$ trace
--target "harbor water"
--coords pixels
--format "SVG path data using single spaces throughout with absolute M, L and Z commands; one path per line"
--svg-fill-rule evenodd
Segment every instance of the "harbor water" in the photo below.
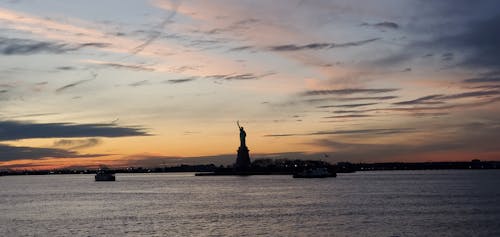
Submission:
M 234 236 L 487 236 L 500 236 L 500 171 L 492 170 L 471 171 L 467 170 L 441 170 L 437 171 L 386 171 L 339 174 L 337 178 L 309 179 L 294 179 L 290 176 L 211 176 L 197 177 L 190 173 L 116 174 L 116 182 L 95 182 L 92 175 L 0 176 L 0 236 Z

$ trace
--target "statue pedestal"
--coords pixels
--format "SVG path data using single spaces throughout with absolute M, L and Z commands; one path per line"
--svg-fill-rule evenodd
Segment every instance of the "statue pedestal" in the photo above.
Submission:
M 236 162 L 234 168 L 238 171 L 244 171 L 249 169 L 251 161 L 250 163 L 249 149 L 245 146 L 240 146 L 238 150 Z

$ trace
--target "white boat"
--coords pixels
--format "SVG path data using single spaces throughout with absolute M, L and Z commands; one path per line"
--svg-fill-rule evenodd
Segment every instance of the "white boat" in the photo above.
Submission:
M 332 177 L 336 177 L 336 173 L 331 173 L 333 172 L 328 171 L 328 169 L 324 167 L 319 167 L 321 168 L 312 168 L 304 170 L 300 172 L 296 173 L 293 174 L 293 178 L 321 178 Z

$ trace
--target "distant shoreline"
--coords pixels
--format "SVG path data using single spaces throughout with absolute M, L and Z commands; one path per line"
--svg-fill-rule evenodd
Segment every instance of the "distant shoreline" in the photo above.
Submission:
M 393 162 L 371 163 L 361 163 L 339 162 L 333 165 L 326 163 L 338 173 L 347 173 L 367 171 L 386 171 L 409 170 L 485 170 L 500 169 L 500 161 L 487 161 L 473 160 L 469 162 Z M 225 167 L 212 164 L 206 165 L 182 165 L 167 167 L 161 167 L 147 168 L 139 167 L 117 168 L 110 168 L 111 171 L 117 173 L 169 173 L 192 172 L 213 172 L 219 169 L 230 169 L 230 166 Z M 8 170 L 0 171 L 0 176 L 21 175 L 42 175 L 65 174 L 95 174 L 98 169 L 56 169 L 54 170 Z M 281 167 L 277 167 L 274 163 L 272 167 L 258 167 L 254 168 L 255 171 L 270 172 L 293 172 L 287 163 Z M 291 161 L 284 159 L 290 163 L 297 162 L 308 162 L 299 160 Z

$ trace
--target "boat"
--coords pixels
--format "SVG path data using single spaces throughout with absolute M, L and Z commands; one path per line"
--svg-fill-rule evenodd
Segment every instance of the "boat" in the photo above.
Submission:
M 334 173 L 330 172 L 327 168 L 323 167 L 318 167 L 320 168 L 314 168 L 306 169 L 300 172 L 295 173 L 293 174 L 293 178 L 321 178 L 332 177 L 336 177 L 336 173 Z
M 95 181 L 115 181 L 115 174 L 108 170 L 104 169 L 99 169 L 96 173 L 95 177 Z

